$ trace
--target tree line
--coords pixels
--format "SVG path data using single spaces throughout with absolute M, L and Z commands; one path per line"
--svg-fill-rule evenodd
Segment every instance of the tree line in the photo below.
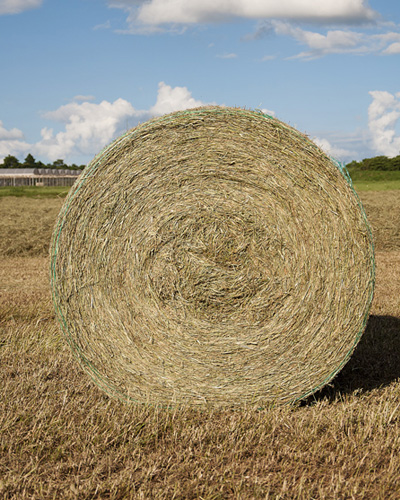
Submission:
M 391 158 L 384 156 L 378 156 L 364 159 L 360 161 L 353 161 L 346 164 L 346 168 L 350 171 L 400 171 L 400 154 L 398 156 Z M 0 163 L 0 168 L 41 168 L 83 170 L 86 166 L 73 164 L 69 165 L 65 163 L 63 159 L 59 159 L 47 164 L 37 160 L 30 154 L 28 154 L 23 162 L 20 162 L 15 156 L 9 155 L 4 158 L 3 163 Z
M 398 156 L 391 158 L 384 156 L 378 156 L 371 158 L 367 158 L 360 161 L 353 161 L 346 164 L 346 168 L 350 171 L 400 171 L 400 154 Z
M 9 155 L 4 158 L 3 163 L 0 163 L 0 168 L 37 168 L 58 169 L 83 170 L 85 167 L 85 165 L 78 165 L 74 164 L 70 165 L 66 164 L 63 159 L 58 159 L 50 163 L 45 164 L 45 163 L 36 160 L 32 155 L 33 154 L 28 154 L 23 162 L 20 162 L 18 158 L 14 156 Z

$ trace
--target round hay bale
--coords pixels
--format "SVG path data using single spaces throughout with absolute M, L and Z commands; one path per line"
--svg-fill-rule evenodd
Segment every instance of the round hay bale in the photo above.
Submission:
M 126 133 L 95 157 L 71 190 L 60 213 L 53 235 L 51 251 L 51 283 L 56 312 L 66 337 L 83 366 L 106 392 L 126 400 L 156 404 L 184 403 L 219 406 L 258 405 L 288 403 L 306 397 L 329 382 L 349 359 L 365 328 L 374 289 L 374 255 L 372 239 L 365 213 L 345 171 L 305 136 L 281 121 L 258 112 L 234 108 L 208 107 L 178 112 L 146 122 Z

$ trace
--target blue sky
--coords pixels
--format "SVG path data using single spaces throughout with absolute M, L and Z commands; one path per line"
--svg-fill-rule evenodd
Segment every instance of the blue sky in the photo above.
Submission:
M 345 162 L 381 154 L 391 156 L 400 155 L 400 1 L 394 0 L 131 0 L 0 0 L 0 160 L 10 153 L 23 160 L 28 153 L 45 162 L 61 158 L 70 163 L 86 163 L 105 146 L 127 129 L 154 116 L 177 110 L 209 103 L 265 110 L 307 134 L 331 155 Z

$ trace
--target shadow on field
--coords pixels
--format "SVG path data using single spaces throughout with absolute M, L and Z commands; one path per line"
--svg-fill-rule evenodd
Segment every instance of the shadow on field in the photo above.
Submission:
M 340 394 L 348 394 L 357 390 L 367 391 L 387 385 L 393 381 L 400 378 L 400 317 L 370 315 L 366 329 L 358 345 L 349 361 L 330 384 L 306 400 L 305 405 L 317 400 L 327 398 L 334 401 Z

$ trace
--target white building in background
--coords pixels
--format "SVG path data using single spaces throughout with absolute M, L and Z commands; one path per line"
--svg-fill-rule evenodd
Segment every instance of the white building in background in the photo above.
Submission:
M 37 168 L 24 168 L 8 169 L 0 168 L 0 187 L 13 186 L 72 186 L 77 178 L 82 172 L 81 170 L 59 169 Z

